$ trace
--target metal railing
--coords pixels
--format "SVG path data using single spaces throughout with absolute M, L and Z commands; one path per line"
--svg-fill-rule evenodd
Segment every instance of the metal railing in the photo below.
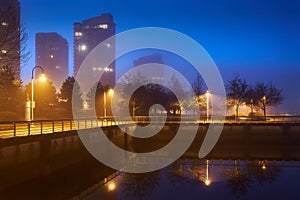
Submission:
M 113 126 L 129 124 L 138 123 L 146 124 L 151 122 L 154 123 L 181 124 L 197 124 L 220 123 L 230 123 L 263 124 L 295 123 L 300 123 L 300 116 L 267 116 L 266 118 L 262 117 L 240 117 L 236 119 L 232 117 L 221 118 L 216 117 L 208 119 L 204 117 L 186 116 L 177 117 L 179 116 L 168 116 L 165 121 L 165 118 L 161 116 L 155 116 L 150 118 L 149 116 L 136 116 L 129 119 L 124 119 L 116 121 L 112 117 L 93 119 L 88 118 L 80 119 L 70 119 L 48 120 L 20 121 L 0 121 L 0 138 L 7 138 L 25 136 L 45 134 L 69 131 L 73 130 L 88 129 L 93 128 Z
M 22 121 L 0 121 L 0 138 L 7 138 L 24 136 L 37 135 L 68 131 L 93 128 L 113 126 L 120 125 L 128 124 L 130 120 L 120 120 L 117 122 L 112 119 L 114 118 L 108 118 L 90 119 L 70 119 L 48 120 L 44 120 Z

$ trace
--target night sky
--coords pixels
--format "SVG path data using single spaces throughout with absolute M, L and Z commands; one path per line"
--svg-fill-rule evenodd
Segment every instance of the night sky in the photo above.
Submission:
M 197 41 L 206 49 L 217 65 L 225 82 L 238 73 L 250 83 L 254 83 L 258 81 L 273 82 L 277 87 L 281 88 L 286 99 L 283 105 L 279 106 L 276 112 L 285 113 L 300 113 L 300 22 L 300 1 L 294 0 L 254 0 L 250 1 L 240 0 L 211 0 L 207 1 L 197 0 L 192 1 L 184 0 L 153 0 L 149 1 L 129 0 L 21 0 L 22 20 L 29 35 L 28 47 L 31 53 L 31 58 L 29 62 L 23 69 L 22 78 L 25 84 L 29 82 L 31 70 L 35 62 L 34 38 L 36 32 L 57 32 L 68 40 L 70 50 L 69 67 L 70 75 L 73 71 L 73 48 L 72 43 L 73 23 L 105 13 L 111 13 L 114 17 L 118 32 L 134 28 L 151 26 L 169 28 L 184 33 Z M 119 75 L 126 70 L 126 66 L 117 68 L 117 74 Z

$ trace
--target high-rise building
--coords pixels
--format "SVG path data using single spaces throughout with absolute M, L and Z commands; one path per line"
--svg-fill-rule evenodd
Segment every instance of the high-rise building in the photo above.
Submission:
M 86 57 L 95 47 L 106 39 L 116 34 L 115 25 L 113 20 L 113 16 L 110 14 L 102 14 L 102 15 L 87 19 L 82 21 L 82 23 L 74 23 L 74 76 L 76 76 L 79 69 L 83 61 Z M 100 80 L 102 85 L 108 85 L 113 86 L 115 83 L 115 61 L 110 66 L 106 67 L 95 66 L 91 66 L 92 70 L 96 70 L 103 71 L 103 74 Z M 111 44 L 106 44 L 105 48 L 109 48 L 109 52 L 113 53 L 113 57 L 115 57 L 115 43 Z
M 21 32 L 20 23 L 20 4 L 18 0 L 0 0 L 0 68 L 7 67 L 11 68 L 15 74 L 15 78 L 20 80 L 20 61 L 21 57 L 20 50 L 20 43 L 22 37 L 20 33 Z
M 53 32 L 49 33 L 37 33 L 35 42 L 36 48 L 36 65 L 42 66 L 45 71 L 46 75 L 56 88 L 56 89 L 60 89 L 62 83 L 68 76 L 68 44 L 67 40 L 58 34 Z
M 146 55 L 139 58 L 134 61 L 133 66 L 136 67 L 146 64 L 148 64 L 148 67 L 143 69 L 143 73 L 146 74 L 149 79 L 153 82 L 162 84 L 164 80 L 164 70 L 162 69 L 153 69 L 151 66 L 151 64 L 163 64 L 162 54 L 152 54 L 150 55 Z

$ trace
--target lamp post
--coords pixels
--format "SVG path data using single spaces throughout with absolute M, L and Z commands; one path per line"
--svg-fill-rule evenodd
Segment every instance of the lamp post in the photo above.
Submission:
M 43 72 L 42 73 L 40 76 L 40 80 L 44 81 L 46 78 L 44 73 L 44 69 L 40 66 L 36 66 L 32 69 L 31 84 L 31 121 L 34 120 L 34 109 L 35 105 L 34 98 L 34 70 L 39 69 Z
M 263 101 L 263 108 L 264 114 L 264 118 L 266 118 L 266 103 L 267 99 L 265 95 L 264 95 L 262 99 Z
M 253 116 L 253 101 L 252 97 L 250 101 L 251 103 L 251 113 Z
M 106 101 L 107 103 L 106 94 L 106 90 L 104 90 L 104 118 L 108 117 L 107 116 L 107 104 Z M 108 92 L 109 95 L 113 95 L 113 91 L 114 93 L 113 89 L 109 89 Z
M 207 103 L 206 108 L 207 114 L 206 112 L 207 116 L 207 122 L 209 119 L 209 103 L 210 93 L 208 89 L 206 92 L 206 105 Z

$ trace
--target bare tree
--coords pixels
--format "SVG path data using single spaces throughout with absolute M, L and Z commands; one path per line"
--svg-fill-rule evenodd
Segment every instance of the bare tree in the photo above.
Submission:
M 192 87 L 193 91 L 196 96 L 196 98 L 192 98 L 190 99 L 190 103 L 188 107 L 190 107 L 194 109 L 206 110 L 206 103 L 207 103 L 205 94 L 204 85 L 202 78 L 198 73 L 196 78 L 192 83 Z M 193 110 L 194 112 L 196 111 L 194 110 Z
M 0 68 L 7 67 L 11 68 L 13 70 L 16 79 L 20 79 L 20 66 L 24 64 L 28 61 L 29 57 L 29 52 L 27 51 L 26 44 L 28 36 L 23 25 L 20 21 L 19 5 L 15 5 L 11 3 L 2 2 L 0 5 Z
M 257 105 L 262 111 L 263 109 L 264 117 L 266 117 L 266 110 L 268 107 L 275 106 L 281 104 L 284 100 L 284 98 L 282 94 L 282 91 L 276 87 L 273 83 L 266 84 L 262 82 L 258 82 L 255 86 L 254 88 L 254 92 L 253 97 L 255 105 Z
M 204 86 L 202 78 L 199 73 L 198 75 L 197 73 L 197 76 L 195 80 L 194 80 L 192 84 L 192 89 L 193 87 L 194 92 L 196 95 L 197 96 L 203 95 L 205 91 L 203 89 Z
M 59 104 L 62 109 L 63 109 L 63 113 L 64 117 L 68 117 L 69 118 L 73 117 L 72 110 L 73 112 L 73 109 L 78 112 L 79 111 L 81 110 L 83 103 L 82 97 L 82 93 L 79 85 L 75 78 L 69 76 L 63 83 L 60 90 L 60 94 L 57 96 L 60 98 L 60 102 Z
M 227 93 L 229 98 L 234 102 L 236 114 L 236 119 L 238 119 L 238 115 L 239 105 L 245 100 L 247 96 L 247 92 L 248 86 L 247 82 L 239 77 L 239 75 L 236 75 L 234 79 L 230 80 L 226 85 Z

